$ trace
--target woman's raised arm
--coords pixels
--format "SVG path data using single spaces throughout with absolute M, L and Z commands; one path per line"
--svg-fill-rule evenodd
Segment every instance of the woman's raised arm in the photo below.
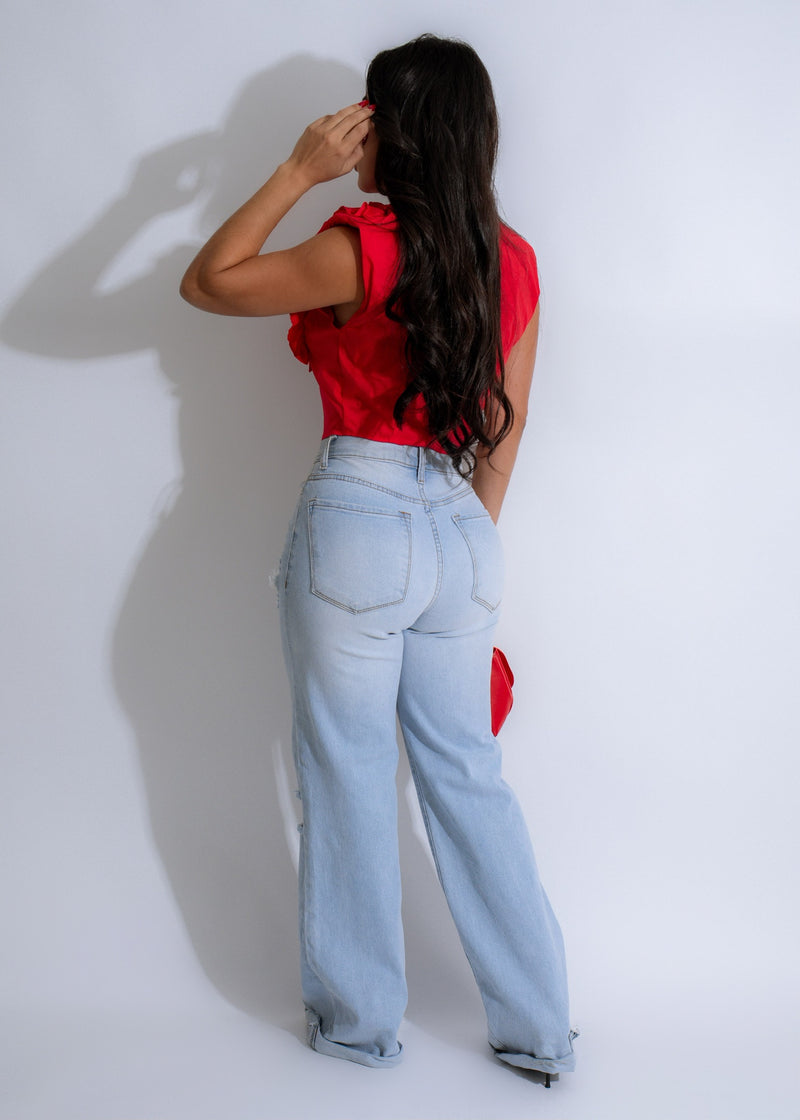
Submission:
M 281 164 L 256 194 L 229 218 L 201 249 L 185 273 L 180 289 L 182 297 L 199 309 L 225 315 L 260 316 L 306 310 L 356 300 L 361 279 L 357 241 L 348 232 L 336 226 L 289 250 L 261 254 L 261 248 L 278 223 L 304 193 L 318 183 L 334 179 L 352 170 L 361 158 L 373 110 L 366 105 L 351 105 L 330 116 L 322 117 L 307 127 L 286 162 Z

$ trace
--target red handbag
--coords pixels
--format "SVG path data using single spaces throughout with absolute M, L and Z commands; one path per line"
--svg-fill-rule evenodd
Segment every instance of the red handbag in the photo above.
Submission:
M 513 697 L 512 688 L 514 681 L 514 676 L 506 657 L 500 649 L 495 646 L 493 653 L 491 671 L 491 711 L 492 733 L 496 736 L 499 732 L 513 704 Z

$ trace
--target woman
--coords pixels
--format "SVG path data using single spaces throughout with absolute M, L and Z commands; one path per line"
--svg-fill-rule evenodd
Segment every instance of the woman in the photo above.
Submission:
M 441 882 L 486 1007 L 491 1045 L 504 1062 L 550 1075 L 574 1069 L 562 936 L 540 882 L 520 808 L 500 775 L 499 747 L 491 731 L 489 681 L 494 632 L 502 585 L 501 545 L 495 528 L 525 420 L 538 333 L 538 283 L 534 251 L 499 220 L 492 187 L 498 125 L 490 80 L 475 51 L 463 43 L 425 36 L 375 57 L 368 70 L 366 100 L 312 123 L 266 184 L 211 237 L 185 274 L 181 294 L 201 310 L 237 315 L 293 314 L 289 343 L 318 379 L 324 408 L 323 444 L 301 496 L 282 557 L 278 588 L 285 656 L 293 694 L 295 760 L 303 809 L 300 878 L 302 980 L 310 1044 L 318 1051 L 372 1066 L 392 1066 L 401 1055 L 396 1033 L 406 1005 L 396 815 L 397 713 Z M 357 168 L 360 190 L 390 199 L 338 210 L 317 235 L 288 251 L 259 253 L 275 226 L 306 190 Z

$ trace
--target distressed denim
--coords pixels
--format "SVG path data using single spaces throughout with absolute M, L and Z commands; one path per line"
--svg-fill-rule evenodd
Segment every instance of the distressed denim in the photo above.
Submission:
M 401 1056 L 397 1033 L 406 1005 L 396 798 L 397 714 L 439 877 L 487 1012 L 490 1045 L 505 1062 L 554 1074 L 574 1068 L 562 934 L 542 886 L 520 807 L 501 775 L 501 754 L 490 723 L 490 662 L 503 582 L 502 548 L 496 527 L 470 485 L 440 453 L 351 437 L 331 437 L 324 442 L 302 492 L 281 558 L 278 591 L 284 653 L 292 689 L 294 758 L 303 810 L 300 857 L 300 930 L 302 983 L 310 1044 L 318 1051 L 373 1066 L 393 1065 Z

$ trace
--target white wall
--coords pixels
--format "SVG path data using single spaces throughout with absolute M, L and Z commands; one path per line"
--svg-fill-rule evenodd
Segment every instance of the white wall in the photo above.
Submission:
M 782 1080 L 760 1113 L 740 1094 L 665 1098 L 664 1067 L 711 1067 L 702 1054 L 724 1026 L 728 1067 L 763 1066 L 797 1026 L 796 786 L 798 775 L 798 259 L 798 7 L 787 3 L 517 2 L 383 5 L 266 4 L 75 0 L 45 9 L 12 0 L 4 25 L 3 256 L 2 386 L 4 795 L 4 1000 L 21 1054 L 41 1053 L 42 1023 L 109 1014 L 213 1014 L 220 997 L 283 1034 L 294 1031 L 297 1001 L 289 716 L 269 572 L 282 547 L 285 523 L 321 430 L 314 382 L 285 348 L 285 321 L 227 321 L 197 314 L 177 299 L 177 281 L 196 244 L 271 172 L 308 120 L 361 97 L 364 66 L 375 51 L 427 29 L 471 40 L 492 72 L 504 125 L 499 190 L 507 218 L 537 247 L 543 283 L 543 334 L 526 443 L 501 522 L 510 570 L 501 639 L 517 672 L 518 700 L 504 735 L 507 773 L 526 807 L 542 873 L 566 934 L 586 1079 L 604 1044 L 639 1097 L 629 1113 L 618 1094 L 607 1115 L 796 1116 L 796 1104 Z M 435 1035 L 442 1003 L 464 1019 L 480 1015 L 411 814 L 403 818 L 412 1025 Z M 287 244 L 311 232 L 341 202 L 358 203 L 353 176 L 304 198 L 277 237 Z M 15 1120 L 37 1115 L 36 1077 L 18 1075 L 12 1095 Z M 94 1116 L 63 1063 L 63 1115 Z M 596 1096 L 572 1114 L 606 1116 Z

